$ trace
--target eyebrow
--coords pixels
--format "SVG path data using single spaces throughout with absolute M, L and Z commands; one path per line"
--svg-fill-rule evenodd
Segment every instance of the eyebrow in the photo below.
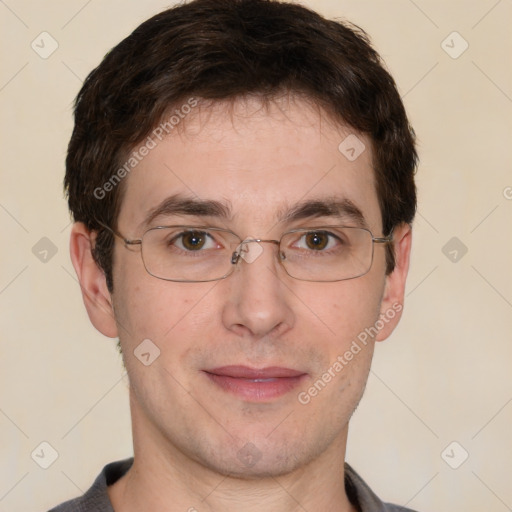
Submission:
M 148 226 L 157 218 L 161 216 L 180 215 L 196 216 L 215 217 L 225 219 L 231 218 L 231 208 L 229 204 L 213 200 L 203 200 L 195 198 L 189 198 L 176 194 L 165 199 L 155 207 L 151 209 L 141 224 L 143 226 Z
M 308 218 L 327 217 L 332 217 L 344 221 L 345 219 L 353 221 L 361 227 L 369 227 L 362 211 L 354 202 L 346 198 L 339 199 L 335 197 L 333 198 L 317 199 L 302 201 L 283 213 L 281 222 L 291 222 L 301 220 Z
M 369 226 L 360 208 L 349 199 L 332 197 L 320 199 L 305 200 L 298 203 L 289 208 L 280 210 L 277 215 L 279 223 L 287 223 L 310 218 L 327 217 L 335 218 L 343 221 L 347 218 L 362 227 Z M 233 217 L 230 203 L 211 200 L 204 200 L 197 198 L 190 198 L 177 194 L 165 199 L 155 207 L 149 211 L 141 225 L 147 227 L 157 218 L 161 216 L 180 215 L 186 216 L 211 217 L 227 220 Z

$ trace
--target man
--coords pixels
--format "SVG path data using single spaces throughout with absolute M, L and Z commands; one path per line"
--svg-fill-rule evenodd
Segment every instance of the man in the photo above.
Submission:
M 323 18 L 302 6 L 265 0 L 197 0 L 165 11 L 144 23 L 114 49 L 88 77 L 77 98 L 74 130 L 69 147 L 65 183 L 75 223 L 71 235 L 71 254 L 90 319 L 100 332 L 119 341 L 130 384 L 134 458 L 108 465 L 85 496 L 57 507 L 53 511 L 311 511 L 405 511 L 399 506 L 385 505 L 344 460 L 349 420 L 364 391 L 375 343 L 389 337 L 401 315 L 411 242 L 411 224 L 416 209 L 414 138 L 395 84 L 361 30 Z

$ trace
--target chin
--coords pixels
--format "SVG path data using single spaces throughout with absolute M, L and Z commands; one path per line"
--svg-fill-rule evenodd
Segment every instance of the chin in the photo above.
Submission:
M 260 459 L 256 462 L 244 462 L 236 458 L 228 460 L 216 461 L 211 461 L 208 467 L 216 473 L 233 478 L 241 480 L 259 480 L 279 477 L 292 473 L 302 466 L 300 459 L 290 460 L 292 459 L 282 459 L 276 458 L 276 454 L 269 454 L 269 456 L 262 454 Z
M 246 441 L 229 439 L 228 445 L 221 446 L 221 442 L 214 447 L 215 443 L 209 444 L 208 448 L 204 451 L 205 446 L 199 446 L 194 455 L 197 462 L 211 470 L 222 475 L 243 480 L 258 480 L 283 476 L 291 473 L 307 465 L 319 456 L 328 446 L 332 440 L 326 440 L 327 435 L 321 439 L 306 439 L 301 435 L 293 439 L 291 435 L 275 436 L 275 439 L 270 440 L 267 432 L 259 437 L 253 435 L 251 440 Z

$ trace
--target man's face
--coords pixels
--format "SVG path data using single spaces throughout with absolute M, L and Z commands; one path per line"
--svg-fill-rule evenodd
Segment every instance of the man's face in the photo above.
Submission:
M 126 248 L 118 239 L 115 250 L 113 307 L 130 382 L 135 450 L 159 453 L 172 461 L 183 457 L 221 473 L 250 476 L 279 475 L 305 465 L 333 447 L 343 450 L 349 419 L 363 393 L 373 350 L 373 340 L 360 345 L 361 350 L 327 382 L 306 404 L 298 398 L 300 392 L 307 391 L 343 355 L 364 329 L 373 326 L 386 306 L 385 246 L 375 245 L 372 269 L 364 276 L 350 280 L 320 283 L 294 280 L 281 267 L 274 244 L 260 244 L 264 251 L 251 263 L 242 259 L 228 279 L 202 283 L 183 283 L 160 280 L 146 273 L 138 248 Z M 243 238 L 278 239 L 287 230 L 337 224 L 359 226 L 360 222 L 350 215 L 334 216 L 312 210 L 305 217 L 285 220 L 287 213 L 308 201 L 348 200 L 360 210 L 373 236 L 382 236 L 381 218 L 371 165 L 370 141 L 358 135 L 367 149 L 352 162 L 338 150 L 339 143 L 352 132 L 335 125 L 302 100 L 272 103 L 266 108 L 253 99 L 230 107 L 218 103 L 202 111 L 200 106 L 174 132 L 158 144 L 128 176 L 117 228 L 129 239 L 140 238 L 147 227 L 171 225 L 210 226 L 229 229 Z M 168 198 L 178 197 L 198 201 L 217 201 L 229 212 L 224 216 L 189 215 L 185 212 L 165 213 L 144 224 L 148 215 Z M 160 356 L 147 367 L 134 354 L 134 350 L 147 338 L 159 348 Z M 270 371 L 261 378 L 249 372 L 269 368 L 287 369 Z

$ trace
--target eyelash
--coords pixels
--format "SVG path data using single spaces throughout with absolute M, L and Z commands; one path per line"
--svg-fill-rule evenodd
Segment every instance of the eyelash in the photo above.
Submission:
M 184 247 L 183 238 L 188 235 L 198 235 L 198 238 L 203 237 L 209 241 L 217 244 L 218 245 L 223 245 L 206 230 L 202 230 L 198 229 L 197 231 L 191 230 L 184 231 L 174 234 L 167 243 L 168 246 L 173 246 L 182 251 L 192 253 L 202 252 L 204 250 L 212 249 L 212 247 L 206 247 L 201 246 L 197 251 L 191 250 Z M 297 233 L 300 235 L 288 248 L 292 247 L 298 243 L 305 243 L 305 237 L 315 234 L 322 236 L 327 236 L 328 240 L 325 248 L 317 250 L 310 248 L 310 252 L 326 252 L 334 247 L 332 247 L 333 242 L 337 242 L 339 246 L 346 244 L 346 241 L 337 235 L 324 229 L 318 230 L 312 228 L 306 232 Z M 296 247 L 307 252 L 308 249 L 304 247 Z

